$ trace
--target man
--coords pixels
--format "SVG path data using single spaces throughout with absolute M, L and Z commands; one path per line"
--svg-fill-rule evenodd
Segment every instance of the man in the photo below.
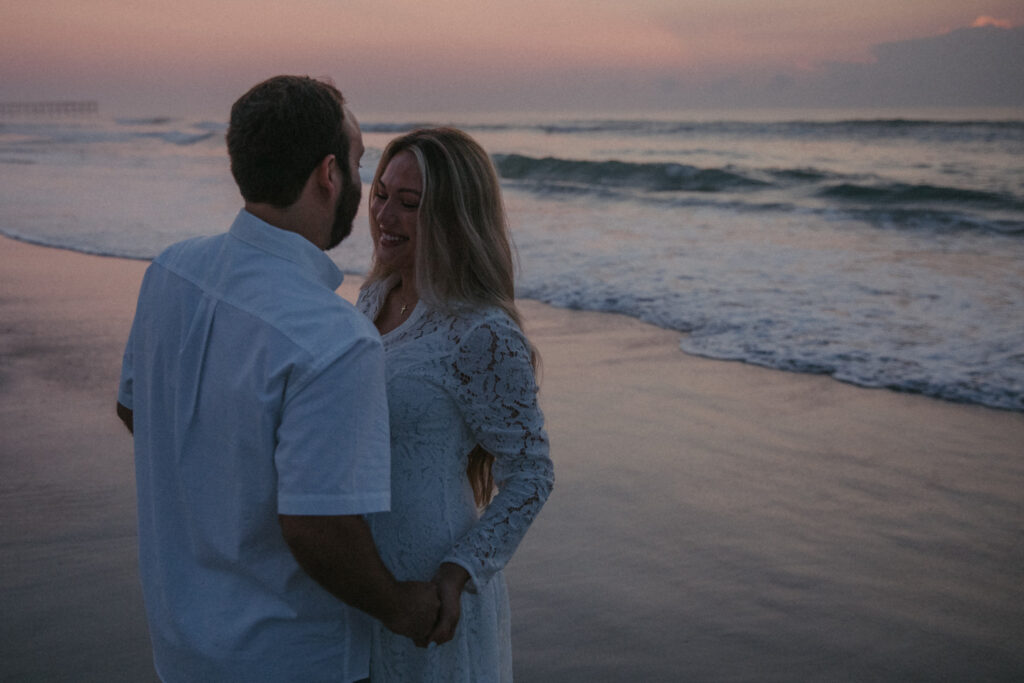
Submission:
M 440 606 L 434 585 L 396 581 L 381 562 L 362 515 L 389 508 L 389 432 L 381 342 L 372 324 L 334 293 L 343 276 L 325 253 L 349 234 L 362 192 L 357 167 L 364 148 L 358 124 L 335 87 L 304 77 L 279 76 L 257 85 L 233 105 L 227 139 L 232 171 L 246 204 L 227 233 L 170 246 L 146 271 L 123 364 L 117 411 L 134 435 L 138 502 L 140 569 L 157 673 L 166 681 L 350 681 L 367 677 L 370 614 L 394 631 L 425 643 Z

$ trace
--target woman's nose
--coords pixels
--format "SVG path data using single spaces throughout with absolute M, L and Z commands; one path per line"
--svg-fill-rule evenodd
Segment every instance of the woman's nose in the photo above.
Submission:
M 374 211 L 378 224 L 382 224 L 386 217 L 387 212 L 388 202 L 378 200 L 378 201 L 375 207 L 373 207 Z

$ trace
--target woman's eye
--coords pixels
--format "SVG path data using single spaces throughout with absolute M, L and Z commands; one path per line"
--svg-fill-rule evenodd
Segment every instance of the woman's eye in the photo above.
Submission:
M 418 203 L 405 203 L 403 202 L 402 206 L 408 209 L 413 210 L 420 208 Z

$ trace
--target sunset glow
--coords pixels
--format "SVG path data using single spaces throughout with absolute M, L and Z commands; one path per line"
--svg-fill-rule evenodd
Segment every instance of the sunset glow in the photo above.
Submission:
M 737 0 L 723 4 L 696 0 L 640 0 L 629 4 L 590 0 L 500 2 L 463 0 L 416 2 L 409 0 L 296 0 L 140 1 L 0 0 L 0 101 L 93 98 L 116 110 L 163 110 L 185 104 L 221 109 L 250 84 L 272 73 L 293 72 L 332 77 L 354 99 L 370 109 L 461 107 L 483 110 L 513 107 L 568 108 L 630 100 L 632 106 L 666 106 L 707 97 L 724 87 L 764 87 L 783 78 L 818 73 L 829 64 L 871 64 L 876 45 L 935 37 L 965 26 L 1014 30 L 1024 24 L 1024 5 L 1016 0 L 932 0 L 928 4 L 865 0 L 856 4 L 802 0 Z
M 1012 28 L 1013 24 L 1011 21 L 1004 19 L 999 19 L 988 16 L 980 16 L 970 25 L 975 28 L 980 27 L 991 26 L 1008 29 Z

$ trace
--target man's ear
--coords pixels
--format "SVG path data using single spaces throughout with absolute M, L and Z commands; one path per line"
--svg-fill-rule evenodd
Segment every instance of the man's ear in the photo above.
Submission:
M 321 161 L 314 170 L 314 175 L 317 185 L 329 194 L 337 194 L 340 190 L 342 179 L 335 154 L 327 154 Z

